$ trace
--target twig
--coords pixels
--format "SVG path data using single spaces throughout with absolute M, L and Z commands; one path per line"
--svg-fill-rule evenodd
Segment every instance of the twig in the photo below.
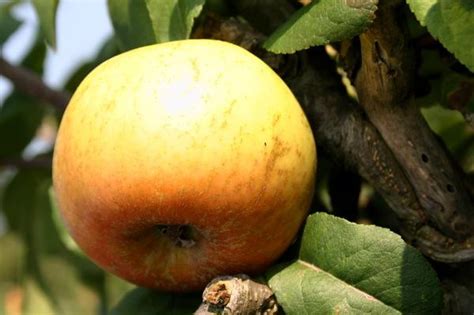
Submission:
M 26 169 L 39 168 L 50 169 L 52 166 L 52 162 L 51 158 L 47 158 L 45 157 L 39 158 L 39 157 L 31 160 L 27 160 L 20 158 L 0 158 L 0 168 L 3 167 L 28 168 Z
M 278 310 L 278 305 L 271 289 L 266 285 L 253 281 L 247 275 L 239 275 L 235 276 L 228 276 L 218 277 L 212 280 L 205 288 L 203 294 L 203 302 L 194 315 L 221 314 L 261 315 L 270 315 L 277 314 Z
M 31 96 L 36 97 L 47 102 L 56 108 L 59 112 L 63 112 L 67 105 L 70 98 L 69 94 L 63 91 L 57 91 L 47 86 L 37 74 L 23 67 L 10 64 L 7 60 L 0 56 L 0 73 L 11 81 L 17 89 Z

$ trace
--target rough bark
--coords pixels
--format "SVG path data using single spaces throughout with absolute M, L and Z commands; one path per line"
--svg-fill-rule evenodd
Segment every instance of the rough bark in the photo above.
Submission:
M 245 275 L 239 275 L 235 276 L 228 276 L 218 277 L 212 280 L 205 288 L 203 294 L 203 302 L 194 315 L 221 314 L 258 315 L 272 315 L 278 313 L 278 305 L 271 289 L 265 285 L 254 281 Z
M 414 55 L 398 22 L 396 7 L 382 6 L 378 11 L 378 16 L 369 30 L 360 36 L 362 63 L 356 75 L 355 83 L 358 93 L 359 101 L 370 121 L 374 124 L 400 165 L 414 191 L 429 225 L 437 230 L 453 242 L 467 242 L 466 245 L 472 244 L 472 239 L 474 232 L 474 205 L 463 182 L 464 175 L 454 163 L 446 149 L 442 146 L 428 126 L 413 101 Z M 473 250 L 467 246 L 465 259 L 473 259 Z M 443 257 L 435 257 L 443 261 Z
M 348 97 L 340 77 L 337 73 L 335 63 L 330 59 L 322 48 L 313 49 L 292 55 L 275 55 L 261 49 L 259 45 L 265 37 L 249 25 L 237 19 L 219 20 L 211 16 L 198 35 L 205 37 L 224 40 L 239 44 L 255 53 L 277 71 L 290 87 L 305 111 L 314 131 L 318 145 L 335 160 L 356 171 L 378 191 L 401 221 L 402 234 L 406 240 L 416 246 L 426 255 L 436 260 L 447 262 L 459 262 L 474 259 L 474 238 L 466 236 L 474 229 L 465 209 L 454 208 L 449 203 L 453 198 L 444 199 L 434 196 L 419 195 L 421 191 L 432 191 L 433 181 L 440 182 L 447 179 L 443 169 L 437 170 L 441 178 L 433 170 L 433 178 L 413 177 L 411 165 L 413 156 L 405 156 L 396 152 L 412 149 L 408 140 L 397 144 L 404 147 L 390 146 L 391 142 L 387 142 L 385 138 L 410 133 L 413 129 L 412 119 L 426 126 L 416 109 L 411 109 L 407 115 L 414 115 L 414 118 L 398 119 L 392 123 L 398 127 L 384 135 L 385 129 L 378 130 L 362 108 Z M 454 215 L 442 217 L 441 221 L 446 220 L 445 226 L 454 227 L 446 233 L 433 218 L 432 205 L 426 201 L 433 198 Z M 419 147 L 415 149 L 430 153 L 430 158 L 434 159 L 438 154 L 447 158 L 447 153 L 440 144 L 435 152 L 429 150 L 434 144 L 430 142 L 417 141 Z M 462 191 L 464 174 L 454 171 L 449 179 L 455 189 Z M 463 200 L 454 200 L 458 205 L 469 207 L 470 197 L 464 190 L 464 194 L 456 195 Z M 388 111 L 379 122 L 382 126 L 384 119 L 391 120 L 392 111 Z M 437 193 L 441 196 L 452 194 L 445 185 L 446 190 Z M 429 128 L 422 131 L 434 138 Z M 456 228 L 450 220 L 458 217 Z M 455 170 L 454 164 L 447 162 Z

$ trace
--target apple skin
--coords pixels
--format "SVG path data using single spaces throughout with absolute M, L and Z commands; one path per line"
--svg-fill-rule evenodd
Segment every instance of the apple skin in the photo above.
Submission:
M 140 286 L 175 292 L 201 290 L 214 276 L 239 273 L 258 274 L 271 265 L 291 243 L 307 214 L 313 194 L 316 163 L 316 150 L 313 135 L 304 113 L 288 87 L 264 62 L 242 48 L 229 43 L 213 40 L 184 40 L 138 48 L 109 59 L 90 73 L 74 93 L 60 124 L 53 160 L 53 183 L 61 215 L 70 234 L 87 256 L 104 269 Z M 171 235 L 178 225 L 180 231 L 178 237 Z

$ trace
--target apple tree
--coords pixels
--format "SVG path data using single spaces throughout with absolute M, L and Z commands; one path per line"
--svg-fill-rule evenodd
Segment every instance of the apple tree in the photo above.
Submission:
M 106 1 L 114 34 L 106 40 L 95 58 L 84 63 L 57 89 L 48 86 L 42 79 L 47 48 L 56 49 L 56 16 L 59 0 L 33 0 L 32 4 L 40 21 L 38 38 L 25 58 L 17 65 L 0 55 L 0 75 L 15 87 L 0 106 L 0 314 L 246 314 L 328 314 L 332 313 L 415 314 L 474 314 L 474 10 L 472 0 L 111 0 Z M 215 39 L 230 42 L 248 50 L 271 67 L 293 92 L 309 121 L 317 146 L 318 162 L 314 194 L 308 215 L 295 240 L 278 260 L 264 273 L 248 275 L 220 275 L 201 291 L 176 294 L 137 287 L 97 267 L 73 241 L 60 215 L 52 182 L 52 158 L 57 130 L 71 96 L 84 78 L 98 65 L 116 55 L 142 46 L 193 38 Z M 11 12 L 19 2 L 0 3 L 0 45 L 4 44 L 22 23 Z M 40 141 L 52 144 L 40 152 L 31 148 Z M 260 249 L 256 248 L 247 255 L 256 255 Z

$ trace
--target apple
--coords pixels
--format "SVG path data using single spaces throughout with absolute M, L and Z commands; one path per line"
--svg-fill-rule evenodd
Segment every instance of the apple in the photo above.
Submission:
M 54 187 L 61 215 L 70 234 L 87 256 L 104 269 L 140 286 L 175 292 L 201 290 L 214 276 L 241 273 L 256 274 L 263 271 L 277 259 L 291 243 L 306 216 L 313 195 L 316 161 L 315 143 L 308 121 L 293 94 L 277 74 L 262 61 L 247 51 L 233 44 L 215 40 L 183 40 L 143 47 L 123 53 L 102 63 L 87 76 L 75 92 L 61 121 L 54 152 L 53 169 Z

